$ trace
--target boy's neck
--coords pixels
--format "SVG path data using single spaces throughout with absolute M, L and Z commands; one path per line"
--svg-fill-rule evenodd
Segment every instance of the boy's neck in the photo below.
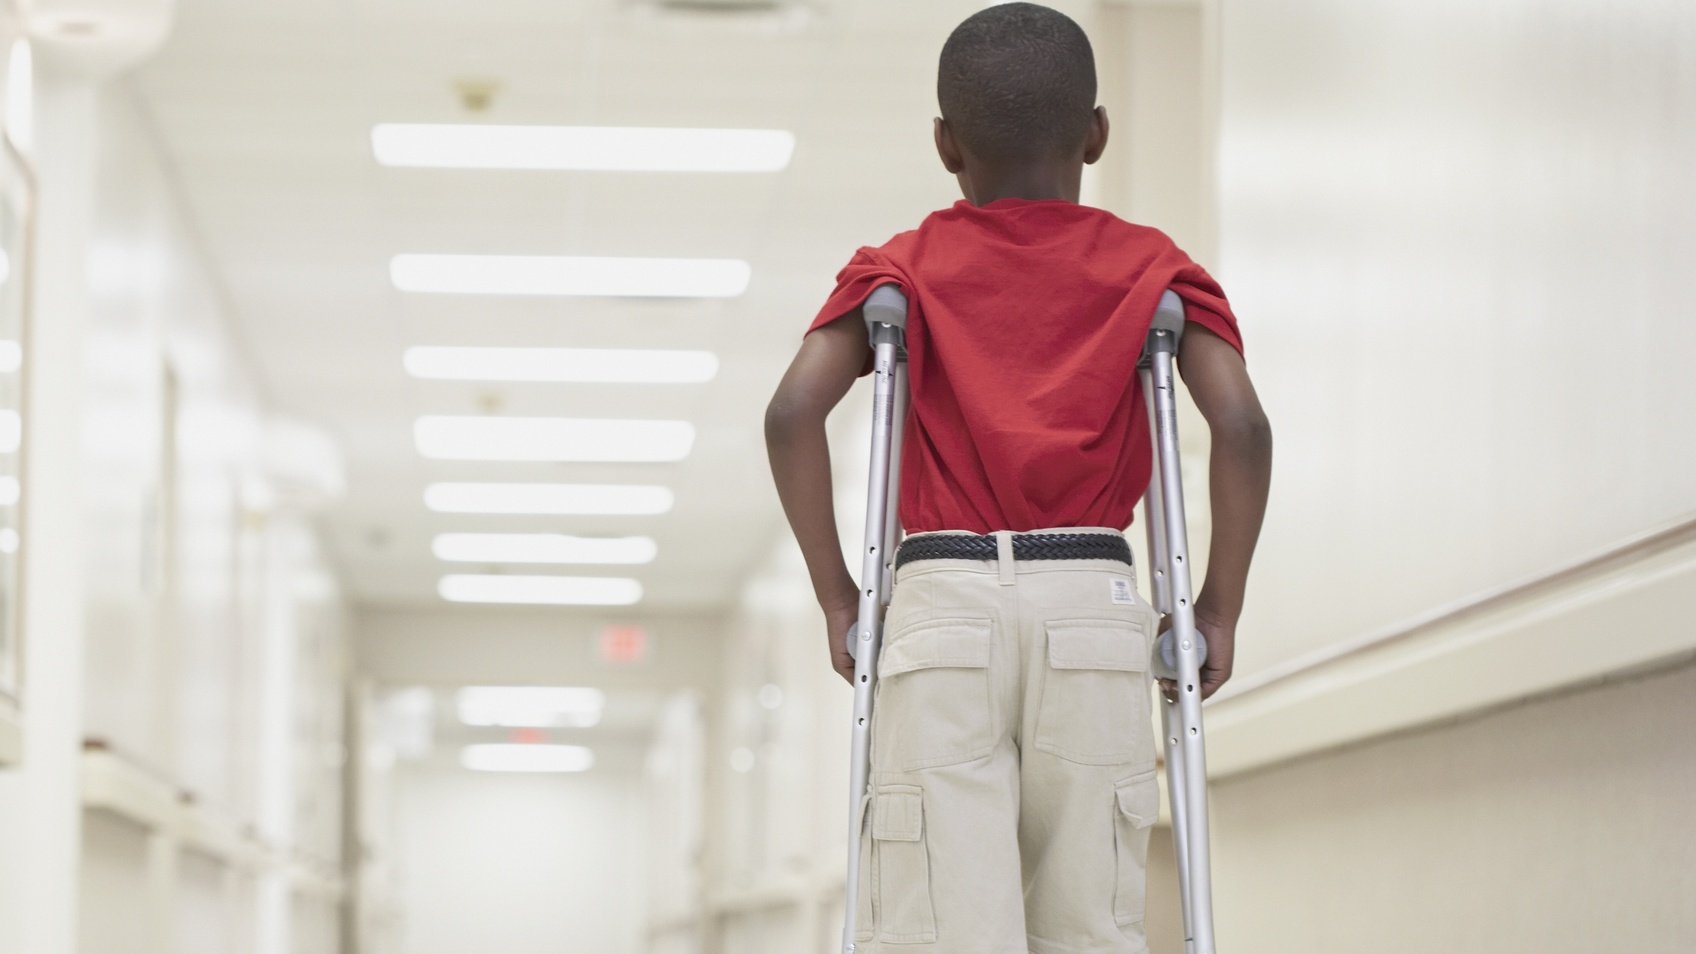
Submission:
M 1013 198 L 1036 201 L 1057 199 L 1075 203 L 1079 202 L 1082 162 L 1072 163 L 1045 163 L 998 169 L 971 163 L 956 176 L 964 197 L 975 206 L 981 207 L 997 200 Z

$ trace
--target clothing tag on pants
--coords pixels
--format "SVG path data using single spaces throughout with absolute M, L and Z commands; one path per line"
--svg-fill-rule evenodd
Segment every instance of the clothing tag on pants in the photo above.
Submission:
M 1129 580 L 1118 578 L 1110 579 L 1110 587 L 1111 601 L 1115 604 L 1133 604 L 1137 602 L 1134 590 Z

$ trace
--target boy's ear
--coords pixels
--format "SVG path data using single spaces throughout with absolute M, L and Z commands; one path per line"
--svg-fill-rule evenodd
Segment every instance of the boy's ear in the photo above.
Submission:
M 963 171 L 965 163 L 960 149 L 945 119 L 938 117 L 933 120 L 933 132 L 935 145 L 940 159 L 946 171 L 951 174 L 958 174 Z
M 1109 136 L 1109 122 L 1106 110 L 1103 106 L 1097 106 L 1093 112 L 1090 127 L 1086 137 L 1083 159 L 1085 164 L 1094 164 L 1105 151 Z

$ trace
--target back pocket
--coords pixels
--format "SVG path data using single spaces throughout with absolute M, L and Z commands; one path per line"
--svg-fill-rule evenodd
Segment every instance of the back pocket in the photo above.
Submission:
M 1128 619 L 1064 619 L 1047 622 L 1048 660 L 1036 728 L 1035 747 L 1071 761 L 1095 766 L 1154 760 L 1148 676 L 1150 642 L 1142 622 Z
M 876 751 L 906 771 L 967 761 L 988 755 L 993 746 L 988 668 L 992 621 L 980 618 L 944 618 L 914 622 L 891 634 L 880 654 L 878 697 L 873 729 Z

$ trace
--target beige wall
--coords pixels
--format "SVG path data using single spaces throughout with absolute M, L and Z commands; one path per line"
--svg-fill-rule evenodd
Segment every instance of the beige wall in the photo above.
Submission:
M 1213 786 L 1219 943 L 1222 949 L 1270 954 L 1363 951 L 1379 954 L 1592 954 L 1618 951 L 1671 952 L 1696 951 L 1696 733 L 1696 665 L 1525 704 L 1470 721 L 1311 758 Z
M 1696 294 L 1689 267 L 1696 251 L 1696 121 L 1696 5 L 1665 0 L 1431 0 L 1375 4 L 1347 0 L 1225 0 L 1219 5 L 1218 272 L 1244 324 L 1250 366 L 1277 433 L 1274 493 L 1239 644 L 1238 672 L 1246 675 L 1585 555 L 1696 510 L 1695 402 Z

